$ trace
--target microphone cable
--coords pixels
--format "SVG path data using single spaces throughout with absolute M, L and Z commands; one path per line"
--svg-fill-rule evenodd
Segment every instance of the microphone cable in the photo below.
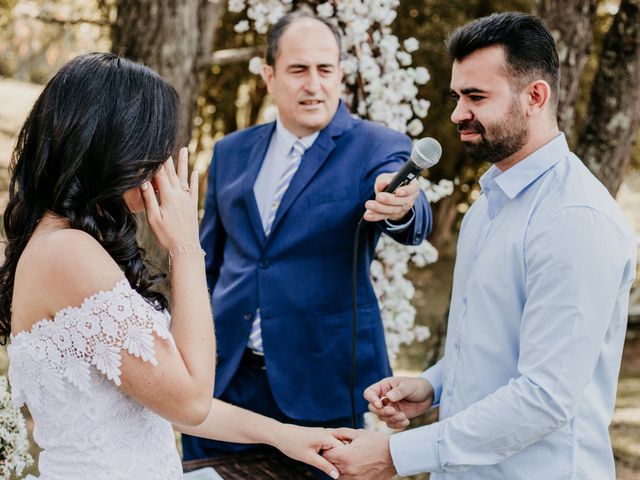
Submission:
M 421 139 L 414 144 L 410 157 L 383 191 L 391 193 L 401 186 L 408 183 L 425 169 L 434 165 L 438 162 L 442 154 L 442 148 L 435 138 L 426 137 Z M 353 428 L 357 430 L 357 420 L 355 402 L 355 391 L 357 328 L 357 273 L 358 251 L 362 233 L 367 231 L 366 227 L 373 224 L 362 217 L 357 225 L 354 242 L 352 265 L 352 314 L 353 324 L 351 354 L 350 387 L 351 415 Z
M 357 336 L 357 277 L 358 255 L 359 246 L 362 233 L 366 231 L 368 224 L 362 217 L 357 226 L 354 241 L 352 264 L 352 335 L 351 356 L 350 383 L 349 389 L 351 405 L 352 429 L 358 429 L 355 401 L 356 354 Z

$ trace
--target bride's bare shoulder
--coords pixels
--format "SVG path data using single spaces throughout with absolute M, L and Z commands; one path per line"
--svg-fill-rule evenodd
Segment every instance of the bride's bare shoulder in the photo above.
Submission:
M 119 266 L 97 240 L 84 231 L 68 228 L 49 231 L 39 232 L 29 241 L 19 260 L 15 275 L 12 308 L 12 331 L 29 330 L 32 325 L 42 319 L 51 318 L 64 307 L 80 305 L 84 299 L 99 291 L 108 290 L 125 277 Z

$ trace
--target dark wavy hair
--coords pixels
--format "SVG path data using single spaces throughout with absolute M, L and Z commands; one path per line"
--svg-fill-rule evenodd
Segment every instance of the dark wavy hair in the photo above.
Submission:
M 4 343 L 10 333 L 11 307 L 17 263 L 40 219 L 48 211 L 68 220 L 71 227 L 88 233 L 100 243 L 120 267 L 131 285 L 155 308 L 166 308 L 168 303 L 164 295 L 150 289 L 166 275 L 150 272 L 143 261 L 143 252 L 136 240 L 136 219 L 125 203 L 124 193 L 139 186 L 151 177 L 174 150 L 179 126 L 179 99 L 175 89 L 149 68 L 109 53 L 93 53 L 76 57 L 62 67 L 48 83 L 37 100 L 20 132 L 10 165 L 11 175 L 8 204 L 4 214 L 4 223 L 7 239 L 4 261 L 0 267 L 0 342 Z

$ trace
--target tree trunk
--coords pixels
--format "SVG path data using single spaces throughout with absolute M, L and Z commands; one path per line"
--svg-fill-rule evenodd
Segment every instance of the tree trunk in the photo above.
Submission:
M 181 128 L 178 139 L 177 146 L 187 146 L 191 138 L 192 123 L 200 88 L 205 72 L 201 66 L 203 61 L 211 58 L 215 28 L 219 17 L 222 13 L 224 1 L 194 0 L 117 0 L 117 17 L 112 29 L 112 52 L 141 63 L 157 71 L 160 75 L 174 86 L 181 98 L 180 112 Z M 160 250 L 145 222 L 141 220 L 138 236 L 139 244 L 146 250 L 148 259 L 163 271 L 167 271 L 167 262 L 166 253 Z
M 442 199 L 431 206 L 433 214 L 433 229 L 429 238 L 429 242 L 433 245 L 436 250 L 440 251 L 446 248 L 455 230 L 454 223 L 458 216 L 457 205 L 463 200 L 464 194 L 456 188 L 451 195 Z
M 561 72 L 559 94 L 558 119 L 560 129 L 565 132 L 568 138 L 572 137 L 576 106 L 579 96 L 583 70 L 588 60 L 593 40 L 593 26 L 596 10 L 596 0 L 545 0 L 540 2 L 539 13 L 556 40 Z
M 211 2 L 207 0 L 117 0 L 117 18 L 112 29 L 112 48 L 113 52 L 144 64 L 157 71 L 176 88 L 181 98 L 181 119 L 182 125 L 178 145 L 187 145 L 191 137 L 192 120 L 201 83 L 204 77 L 200 62 L 211 57 L 215 27 L 222 10 L 223 1 Z
M 630 159 L 632 148 L 637 138 L 640 122 L 640 0 L 622 0 L 612 25 L 604 38 L 601 58 L 591 92 L 586 121 L 580 130 L 575 151 L 590 169 L 615 197 Z

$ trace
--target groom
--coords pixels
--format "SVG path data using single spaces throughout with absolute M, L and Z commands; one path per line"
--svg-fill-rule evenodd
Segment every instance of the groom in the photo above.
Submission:
M 431 471 L 431 480 L 502 479 L 615 479 L 615 466 L 608 430 L 614 408 L 617 380 L 625 335 L 630 287 L 635 277 L 637 240 L 615 200 L 570 150 L 555 120 L 558 101 L 559 65 L 554 38 L 537 17 L 520 13 L 504 13 L 482 18 L 454 32 L 447 45 L 454 60 L 450 91 L 457 103 L 451 117 L 471 158 L 492 163 L 480 180 L 482 194 L 465 214 L 459 237 L 444 358 L 417 378 L 385 378 L 364 391 L 371 410 L 393 428 L 407 428 L 410 419 L 426 411 L 432 404 L 439 406 L 440 422 L 391 435 L 376 432 L 341 430 L 338 435 L 352 443 L 326 452 L 324 456 L 340 470 L 342 479 L 376 480 Z
M 411 143 L 407 137 L 384 127 L 354 118 L 339 99 L 341 90 L 340 37 L 335 25 L 304 10 L 285 15 L 269 32 L 263 76 L 279 110 L 278 121 L 231 134 L 216 144 L 211 166 L 201 236 L 214 312 L 219 350 L 215 397 L 283 421 L 310 426 L 351 426 L 349 384 L 352 327 L 351 270 L 354 234 L 361 215 L 374 224 L 359 253 L 356 391 L 390 373 L 381 318 L 368 273 L 378 235 L 382 232 L 405 244 L 420 244 L 431 227 L 431 211 L 415 180 L 392 194 L 380 192 L 410 155 Z M 247 447 L 183 436 L 185 460 L 235 453 Z M 360 417 L 367 409 L 365 401 L 358 397 L 357 412 Z

